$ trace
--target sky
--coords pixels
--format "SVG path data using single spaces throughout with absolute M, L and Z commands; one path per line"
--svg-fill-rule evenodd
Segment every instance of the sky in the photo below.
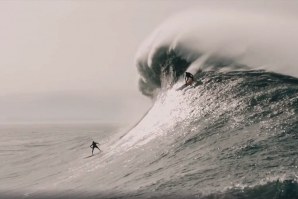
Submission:
M 189 5 L 178 1 L 173 4 L 166 1 L 131 1 L 127 0 L 121 1 L 68 1 L 32 0 L 24 1 L 18 0 L 9 1 L 1 0 L 0 5 L 0 101 L 0 123 L 37 122 L 89 121 L 110 122 L 130 122 L 135 120 L 143 114 L 151 105 L 151 101 L 139 93 L 137 85 L 137 72 L 134 62 L 134 56 L 140 44 L 154 29 L 158 24 L 171 15 Z
M 212 9 L 224 6 L 238 7 L 243 5 L 256 9 L 270 9 L 277 12 L 293 13 L 288 11 L 292 6 L 281 6 L 282 2 L 277 1 L 273 6 L 266 1 L 257 1 L 253 3 L 242 1 L 211 1 L 185 1 L 155 0 L 151 1 L 139 0 L 92 0 L 60 0 L 29 0 L 25 1 L 19 0 L 1 0 L 0 6 L 0 123 L 37 122 L 57 122 L 80 121 L 103 122 L 129 122 L 136 121 L 153 103 L 146 97 L 142 96 L 138 89 L 137 83 L 138 75 L 134 61 L 136 52 L 141 44 L 154 30 L 160 24 L 171 16 L 194 7 L 207 6 Z

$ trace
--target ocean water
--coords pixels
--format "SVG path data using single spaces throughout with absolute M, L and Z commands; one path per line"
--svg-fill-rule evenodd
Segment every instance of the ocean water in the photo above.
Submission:
M 0 126 L 0 160 L 1 164 L 0 175 L 0 198 L 13 197 L 21 198 L 26 197 L 39 190 L 43 190 L 47 191 L 54 184 L 61 179 L 62 174 L 82 166 L 91 154 L 90 145 L 93 139 L 103 145 L 99 147 L 104 150 L 104 142 L 120 128 L 117 124 L 104 124 L 80 123 L 68 124 L 9 124 Z M 96 149 L 94 152 L 95 155 L 99 154 Z
M 263 71 L 234 71 L 232 72 L 202 72 L 195 76 L 195 85 L 179 90 L 184 81 L 178 81 L 170 86 L 161 88 L 152 107 L 135 127 L 128 131 L 122 131 L 116 127 L 104 126 L 73 126 L 65 128 L 55 127 L 1 128 L 1 189 L 3 197 L 24 198 L 226 198 L 293 199 L 298 198 L 298 147 L 297 143 L 298 135 L 297 111 L 298 107 L 298 79 L 280 74 Z M 91 154 L 89 147 L 92 138 L 102 143 L 103 152 L 91 158 L 85 158 Z
M 298 72 L 297 68 L 298 34 L 298 20 L 293 7 L 288 11 L 285 6 L 275 7 L 266 2 L 266 7 L 251 4 L 246 8 L 217 5 L 209 8 L 204 6 L 178 14 L 161 25 L 144 41 L 136 55 L 136 68 L 139 74 L 139 89 L 141 93 L 152 99 L 152 106 L 132 128 L 108 124 L 56 124 L 0 125 L 0 199 L 67 199 L 100 199 L 144 199 L 184 198 L 195 199 L 298 199 Z M 191 72 L 194 76 L 194 85 L 184 86 L 184 72 Z M 91 157 L 90 145 L 92 140 L 99 141 L 102 152 L 95 151 L 95 155 Z M 125 67 L 119 66 L 119 74 L 124 74 Z
M 297 131 L 298 79 L 280 74 L 263 71 L 235 71 L 231 72 L 203 72 L 195 75 L 196 83 L 179 91 L 182 82 L 174 84 L 174 86 L 162 89 L 156 99 L 155 104 L 138 126 L 125 135 L 115 146 L 116 154 L 121 154 L 119 158 L 126 157 L 119 162 L 125 162 L 122 172 L 118 171 L 115 177 L 120 175 L 124 177 L 114 182 L 121 189 L 131 190 L 132 194 L 128 194 L 129 198 L 162 198 L 166 197 L 173 198 L 290 198 L 298 198 L 297 174 L 298 170 L 297 147 Z

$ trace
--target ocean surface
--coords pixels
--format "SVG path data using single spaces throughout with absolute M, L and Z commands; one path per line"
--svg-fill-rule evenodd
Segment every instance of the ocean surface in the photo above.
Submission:
M 0 199 L 97 199 L 101 198 L 108 199 L 173 199 L 298 199 L 298 55 L 298 20 L 293 8 L 289 13 L 283 7 L 269 11 L 272 6 L 266 2 L 266 10 L 262 5 L 255 10 L 243 9 L 224 4 L 226 9 L 218 5 L 178 14 L 161 25 L 144 41 L 136 55 L 135 65 L 139 75 L 139 91 L 152 99 L 152 106 L 133 127 L 107 124 L 58 124 L 0 125 Z M 184 75 L 186 71 L 194 74 L 194 84 L 184 87 Z M 90 157 L 91 153 L 90 145 L 93 140 L 99 142 L 102 152 L 95 151 L 95 155 Z M 119 75 L 125 74 L 126 66 L 119 65 Z M 113 56 L 117 63 L 121 63 L 122 56 Z M 103 56 L 98 51 L 98 57 Z
M 248 71 L 214 72 L 202 72 L 195 75 L 195 83 L 183 89 L 179 89 L 183 84 L 183 79 L 161 87 L 152 107 L 135 127 L 128 131 L 124 130 L 117 126 L 99 125 L 22 126 L 1 127 L 0 148 L 0 159 L 1 163 L 0 178 L 1 198 L 16 198 L 168 198 L 281 199 L 298 199 L 298 117 L 298 78 L 259 70 Z M 100 142 L 103 152 L 89 158 L 91 151 L 89 147 L 93 139 Z
M 120 125 L 116 124 L 77 123 L 66 123 L 54 124 L 2 124 L 0 127 L 0 160 L 1 164 L 0 175 L 0 198 L 25 198 L 38 191 L 44 193 L 37 198 L 43 198 L 48 190 L 54 191 L 49 194 L 55 197 L 55 191 L 60 181 L 64 181 L 66 175 L 70 178 L 83 172 L 89 172 L 84 169 L 84 165 L 88 164 L 91 153 L 90 145 L 93 139 L 101 144 L 100 149 L 105 150 L 104 145 L 108 138 L 120 129 Z M 100 154 L 95 148 L 94 157 Z M 60 189 L 64 189 L 62 185 Z

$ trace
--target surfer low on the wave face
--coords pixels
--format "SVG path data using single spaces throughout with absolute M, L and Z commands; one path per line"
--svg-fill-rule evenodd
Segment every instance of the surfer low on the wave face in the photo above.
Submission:
M 91 143 L 90 148 L 92 148 L 92 156 L 93 154 L 94 148 L 96 148 L 100 151 L 101 151 L 97 145 L 98 143 L 99 145 L 99 143 L 92 141 L 92 145 Z
M 194 77 L 191 73 L 187 72 L 185 72 L 185 84 L 188 85 L 192 84 L 193 80 L 194 82 Z

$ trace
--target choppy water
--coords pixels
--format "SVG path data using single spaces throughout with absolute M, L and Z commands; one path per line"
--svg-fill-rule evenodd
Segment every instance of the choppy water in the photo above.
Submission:
M 64 129 L 25 130 L 1 129 L 1 162 L 5 163 L 1 170 L 1 191 L 8 196 L 21 196 L 25 198 L 153 198 L 278 198 L 298 199 L 298 186 L 297 182 L 298 172 L 297 144 L 298 134 L 297 110 L 298 106 L 298 79 L 264 71 L 241 71 L 224 73 L 204 72 L 195 76 L 197 83 L 182 90 L 177 90 L 182 83 L 178 81 L 173 87 L 161 90 L 152 108 L 136 127 L 120 136 L 111 132 L 119 132 L 116 128 L 104 127 L 91 127 Z M 83 159 L 90 154 L 89 143 L 92 138 L 104 141 L 104 152 L 92 158 Z
M 136 156 L 126 167 L 142 168 L 142 171 L 129 173 L 131 179 L 133 175 L 136 181 L 130 181 L 127 185 L 133 184 L 138 187 L 137 193 L 144 196 L 157 194 L 173 196 L 207 198 L 298 198 L 297 180 L 298 168 L 297 127 L 298 80 L 292 77 L 261 71 L 243 71 L 222 73 L 210 72 L 203 72 L 196 76 L 197 82 L 194 87 L 189 87 L 181 91 L 177 91 L 178 84 L 166 91 L 162 91 L 153 107 L 141 124 L 124 137 L 117 147 L 128 148 L 130 152 Z
M 17 195 L 18 197 L 25 196 L 39 190 L 46 190 L 50 188 L 49 184 L 53 184 L 66 172 L 72 169 L 76 168 L 84 163 L 84 158 L 91 155 L 91 150 L 89 147 L 93 139 L 101 142 L 115 132 L 119 127 L 115 125 L 103 124 L 23 124 L 21 125 L 1 125 L 0 130 L 0 160 L 1 164 L 0 175 L 0 186 L 1 196 L 11 197 Z

